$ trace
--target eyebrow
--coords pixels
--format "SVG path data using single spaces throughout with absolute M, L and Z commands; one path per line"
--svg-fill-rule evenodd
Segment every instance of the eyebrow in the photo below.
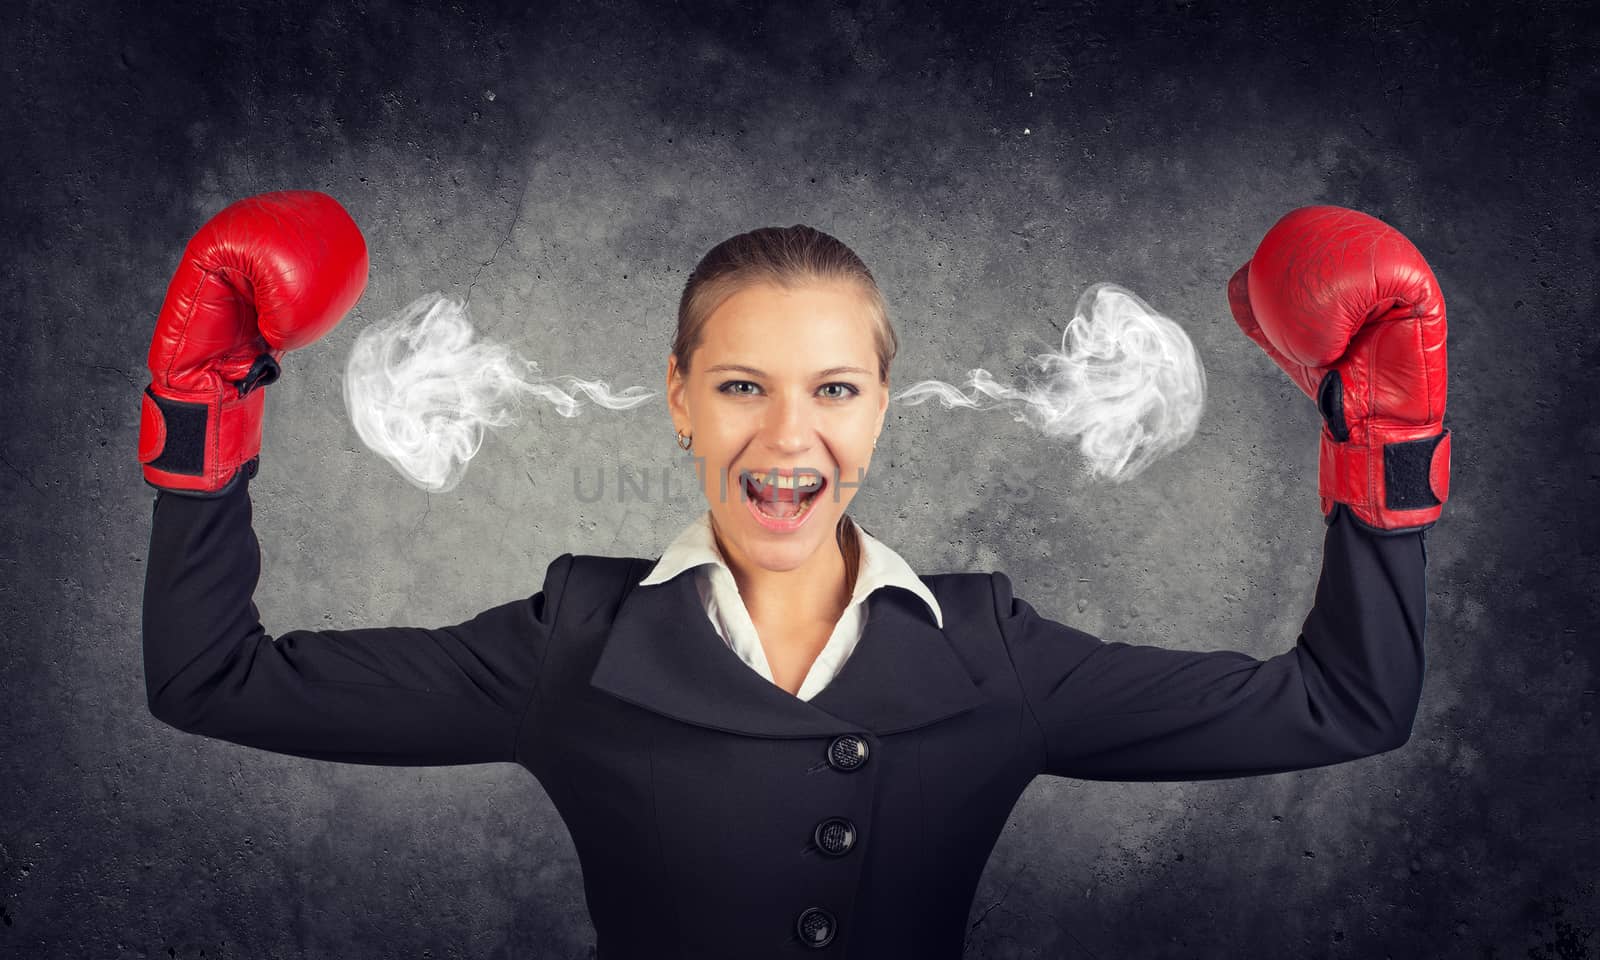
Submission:
M 744 372 L 759 377 L 767 377 L 766 373 L 756 368 L 739 364 L 719 364 L 706 368 L 706 373 L 712 373 L 726 371 Z M 841 366 L 831 367 L 817 372 L 814 376 L 819 377 L 824 377 L 847 373 L 853 373 L 871 376 L 871 371 L 857 366 Z

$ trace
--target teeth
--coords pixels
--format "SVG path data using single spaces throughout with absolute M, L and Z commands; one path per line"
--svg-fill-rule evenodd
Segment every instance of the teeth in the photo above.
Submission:
M 798 482 L 799 489 L 812 489 L 821 485 L 821 478 L 814 475 L 801 475 L 797 477 L 789 477 L 779 476 L 773 477 L 751 473 L 746 475 L 757 485 L 765 484 L 770 479 L 778 489 L 795 489 Z

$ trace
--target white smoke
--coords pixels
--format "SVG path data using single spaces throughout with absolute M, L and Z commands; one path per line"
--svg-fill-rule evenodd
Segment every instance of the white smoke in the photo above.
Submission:
M 464 303 L 435 292 L 423 296 L 361 332 L 352 348 L 343 384 L 347 413 L 363 443 L 390 462 L 409 481 L 427 492 L 444 492 L 456 487 L 482 443 L 485 429 L 514 425 L 514 412 L 530 396 L 548 400 L 563 417 L 577 417 L 582 401 L 575 392 L 608 409 L 623 410 L 641 405 L 656 394 L 634 386 L 613 395 L 606 383 L 567 376 L 543 377 L 535 361 L 522 359 L 506 346 L 488 340 L 476 340 Z
M 912 406 L 936 398 L 949 407 L 1017 406 L 1016 421 L 1028 423 L 1051 438 L 1077 439 L 1087 475 L 1123 482 L 1136 476 L 1157 458 L 1186 444 L 1195 433 L 1203 410 L 1206 381 L 1203 366 L 1189 338 L 1175 322 L 1153 310 L 1133 292 L 1115 284 L 1101 283 L 1089 287 L 1079 299 L 1074 317 L 1063 332 L 1061 351 L 1034 357 L 1044 376 L 1020 389 L 998 383 L 982 368 L 969 371 L 970 396 L 943 381 L 922 381 L 899 393 L 894 399 Z M 979 399 L 979 394 L 993 399 L 992 404 Z

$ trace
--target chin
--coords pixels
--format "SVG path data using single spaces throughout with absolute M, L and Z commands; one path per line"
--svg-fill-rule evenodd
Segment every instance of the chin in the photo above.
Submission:
M 749 552 L 751 559 L 760 569 L 772 572 L 788 572 L 799 568 L 811 552 L 786 548 L 774 550 L 757 549 Z

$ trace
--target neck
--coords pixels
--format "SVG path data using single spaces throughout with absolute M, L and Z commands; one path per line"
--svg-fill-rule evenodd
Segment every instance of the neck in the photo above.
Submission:
M 838 535 L 828 540 L 802 565 L 791 570 L 775 571 L 762 568 L 731 551 L 712 525 L 717 547 L 731 571 L 747 610 L 754 621 L 764 623 L 836 622 L 846 607 L 854 587 L 855 571 L 847 561 L 843 538 L 854 538 L 854 532 L 848 520 L 844 520 Z

